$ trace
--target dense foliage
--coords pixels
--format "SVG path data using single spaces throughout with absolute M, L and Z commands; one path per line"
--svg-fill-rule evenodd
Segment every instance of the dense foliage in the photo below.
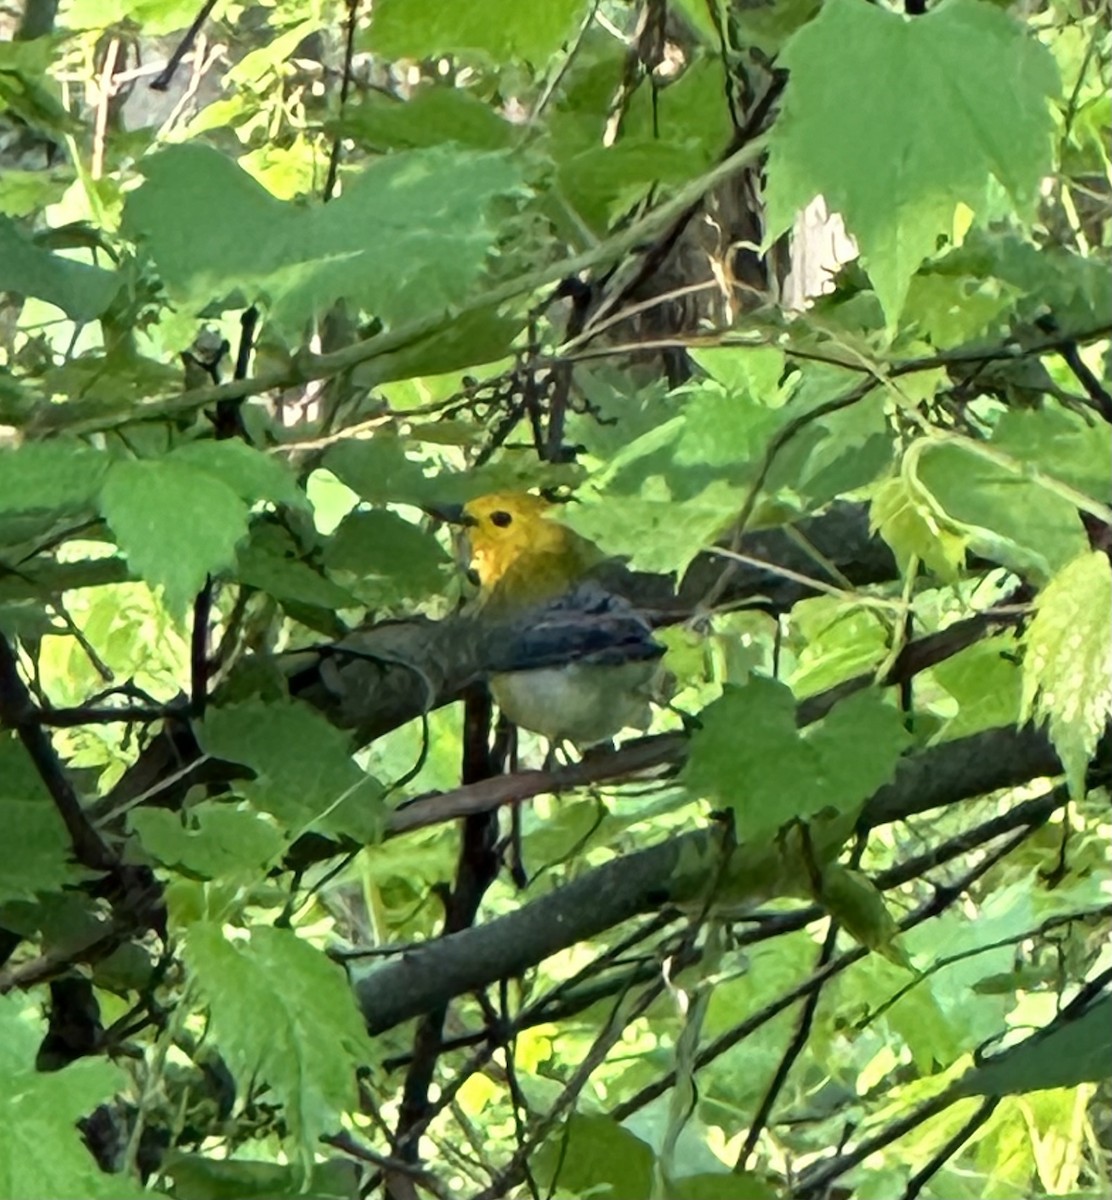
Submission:
M 217 3 L 167 0 L 31 0 L 0 22 L 0 474 L 0 1197 L 44 1197 L 582 1197 L 659 1200 L 1108 1196 L 1112 1166 L 1112 977 L 1108 794 L 1112 700 L 1111 35 L 1101 0 L 915 2 L 519 0 Z M 614 581 L 657 625 L 675 690 L 647 736 L 555 759 L 492 712 L 484 674 L 538 661 L 531 623 L 475 624 L 452 539 L 426 510 L 509 487 L 574 498 L 559 516 L 629 565 Z

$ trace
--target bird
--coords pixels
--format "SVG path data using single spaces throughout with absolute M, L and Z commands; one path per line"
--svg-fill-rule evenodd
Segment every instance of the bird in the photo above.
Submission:
M 471 614 L 479 625 L 493 632 L 485 641 L 491 694 L 504 716 L 515 725 L 545 737 L 553 747 L 570 743 L 581 750 L 606 742 L 624 728 L 647 729 L 652 717 L 651 702 L 660 692 L 664 647 L 653 639 L 651 622 L 627 600 L 606 586 L 606 575 L 615 563 L 598 546 L 557 520 L 553 501 L 526 492 L 497 492 L 477 497 L 460 506 L 433 508 L 430 512 L 465 529 L 471 568 L 479 589 Z

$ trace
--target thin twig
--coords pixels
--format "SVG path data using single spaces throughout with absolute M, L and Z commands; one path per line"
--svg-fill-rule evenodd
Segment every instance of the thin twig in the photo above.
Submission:
M 990 1096 L 985 1098 L 977 1109 L 970 1117 L 944 1144 L 921 1169 L 912 1176 L 900 1200 L 915 1200 L 929 1181 L 962 1146 L 991 1116 L 1000 1102 L 1000 1097 Z
M 734 1173 L 739 1174 L 745 1171 L 793 1065 L 808 1042 L 822 989 L 816 986 L 807 996 L 790 1043 L 785 1050 L 754 1116 L 736 1160 Z M 815 971 L 820 971 L 830 963 L 836 946 L 838 930 L 837 922 L 831 922 L 816 962 Z
M 150 85 L 150 90 L 161 91 L 168 90 L 179 65 L 189 51 L 201 28 L 215 6 L 216 0 L 206 0 L 172 54 L 165 67 Z
M 866 948 L 859 946 L 840 956 L 812 975 L 709 1043 L 696 1057 L 696 1069 L 701 1069 L 741 1042 L 797 1001 L 824 985 L 829 978 L 842 972 L 870 953 Z M 985 857 L 953 884 L 938 887 L 933 897 L 900 922 L 898 927 L 901 934 L 939 915 L 1002 859 L 1008 855 L 1030 835 L 1031 828 L 1019 832 Z M 610 1114 L 615 1121 L 621 1122 L 667 1091 L 674 1084 L 675 1072 L 669 1071 L 614 1108 Z
M 327 173 L 322 195 L 325 204 L 333 198 L 337 182 L 343 142 L 343 121 L 353 77 L 353 61 L 355 50 L 355 38 L 358 20 L 359 0 L 347 0 L 346 9 L 344 57 L 341 79 L 337 130 L 331 146 Z

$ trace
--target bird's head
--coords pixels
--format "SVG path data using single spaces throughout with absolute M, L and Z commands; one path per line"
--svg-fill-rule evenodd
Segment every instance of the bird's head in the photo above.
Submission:
M 525 492 L 497 492 L 478 497 L 455 509 L 429 509 L 434 515 L 465 528 L 472 566 L 483 594 L 489 595 L 499 589 L 505 589 L 522 600 L 558 594 L 568 582 L 576 580 L 587 566 L 583 540 L 553 517 L 554 502 Z
M 473 567 L 485 592 L 493 589 L 512 571 L 527 569 L 527 564 L 573 554 L 573 533 L 557 521 L 549 519 L 553 506 L 552 502 L 528 493 L 500 492 L 477 497 L 464 505 L 463 510 Z

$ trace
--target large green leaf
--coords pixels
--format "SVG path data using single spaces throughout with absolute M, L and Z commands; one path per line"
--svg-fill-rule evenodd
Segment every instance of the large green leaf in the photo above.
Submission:
M 1075 505 L 1056 491 L 1001 463 L 988 460 L 961 443 L 942 442 L 923 447 L 916 460 L 917 483 L 925 486 L 941 507 L 942 526 L 957 534 L 983 556 L 1028 577 L 1043 580 L 1087 547 L 1087 536 Z M 957 544 L 942 531 L 938 535 L 945 559 L 956 559 Z
M 536 1173 L 545 1190 L 550 1193 L 557 1187 L 566 1195 L 583 1195 L 589 1191 L 603 1200 L 649 1200 L 654 1156 L 649 1146 L 609 1117 L 600 1115 L 578 1114 L 571 1117 L 562 1136 L 549 1138 L 542 1145 L 536 1157 Z
M 101 491 L 100 507 L 131 567 L 151 585 L 162 585 L 170 611 L 182 612 L 204 584 L 206 577 L 234 566 L 236 546 L 247 532 L 248 507 L 232 488 L 206 470 L 170 459 L 127 461 L 114 464 Z
M 419 600 L 439 591 L 446 580 L 445 569 L 452 560 L 432 535 L 391 512 L 377 510 L 348 514 L 336 530 L 325 551 L 325 562 L 330 570 L 341 571 L 354 578 L 352 585 L 369 603 L 388 605 L 407 600 Z
M 211 755 L 249 766 L 256 775 L 253 781 L 238 786 L 257 806 L 277 817 L 295 837 L 311 827 L 324 832 L 344 833 L 366 842 L 375 838 L 382 809 L 378 782 L 359 769 L 352 759 L 346 736 L 327 722 L 324 717 L 302 704 L 251 702 L 211 709 L 197 732 L 202 746 Z
M 389 155 L 348 180 L 343 195 L 328 205 L 280 202 L 225 156 L 200 145 L 186 143 L 144 161 L 145 184 L 127 198 L 124 229 L 147 245 L 168 290 L 179 302 L 199 307 L 220 300 L 233 305 L 266 299 L 272 321 L 293 332 L 344 297 L 390 323 L 445 310 L 463 301 L 477 286 L 501 228 L 493 213 L 495 202 L 522 194 L 519 169 L 507 155 L 438 148 Z
M 41 299 L 57 306 L 72 320 L 81 322 L 90 321 L 104 312 L 120 287 L 120 279 L 112 272 L 49 252 L 24 239 L 13 222 L 0 214 L 0 290 Z
M 843 216 L 856 239 L 890 324 L 900 315 L 911 276 L 951 228 L 956 204 L 963 202 L 978 213 L 987 213 L 994 180 L 1022 213 L 1031 213 L 1040 180 L 1050 171 L 1052 123 L 1048 100 L 1059 88 L 1052 55 L 1007 14 L 977 0 L 945 0 L 925 15 L 911 18 L 861 0 L 832 0 L 788 42 L 779 62 L 792 72 L 770 147 L 768 201 L 770 237 L 788 230 L 797 212 L 818 195 Z
M 279 1200 L 303 1198 L 307 1200 L 354 1200 L 358 1194 L 356 1165 L 353 1161 L 337 1159 L 314 1164 L 307 1185 L 302 1173 L 288 1165 L 250 1159 L 217 1159 L 198 1154 L 172 1154 L 162 1165 L 162 1171 L 172 1179 L 174 1200 Z
M 246 871 L 256 874 L 281 854 L 286 844 L 281 833 L 258 814 L 218 802 L 196 804 L 184 815 L 157 808 L 140 808 L 130 815 L 130 824 L 146 850 L 162 864 L 205 879 L 226 878 L 238 872 Z
M 460 87 L 431 84 L 420 87 L 405 101 L 372 91 L 343 115 L 342 130 L 376 151 L 413 149 L 452 142 L 476 150 L 497 150 L 507 147 L 514 139 L 514 127 L 478 97 Z
M 167 461 L 182 462 L 208 473 L 226 484 L 246 501 L 266 500 L 305 508 L 307 501 L 292 472 L 282 460 L 262 452 L 237 439 L 215 440 L 207 439 L 184 444 L 171 452 Z
M 357 1104 L 356 1069 L 370 1060 L 370 1045 L 344 973 L 323 954 L 286 928 L 254 927 L 248 936 L 230 942 L 219 924 L 200 921 L 190 926 L 185 934 L 185 961 L 208 1006 L 214 1039 L 235 1075 L 246 1085 L 256 1074 L 263 1078 L 279 1102 L 303 1170 L 310 1169 L 320 1135 L 340 1128 L 340 1115 Z
M 803 734 L 796 728 L 794 699 L 789 689 L 774 680 L 756 677 L 742 687 L 728 686 L 721 697 L 702 711 L 682 778 L 691 791 L 733 810 L 739 840 L 763 839 L 794 820 L 807 820 L 828 808 L 849 813 L 890 778 L 909 739 L 897 710 L 872 693 L 862 692 L 837 705 L 826 719 Z

